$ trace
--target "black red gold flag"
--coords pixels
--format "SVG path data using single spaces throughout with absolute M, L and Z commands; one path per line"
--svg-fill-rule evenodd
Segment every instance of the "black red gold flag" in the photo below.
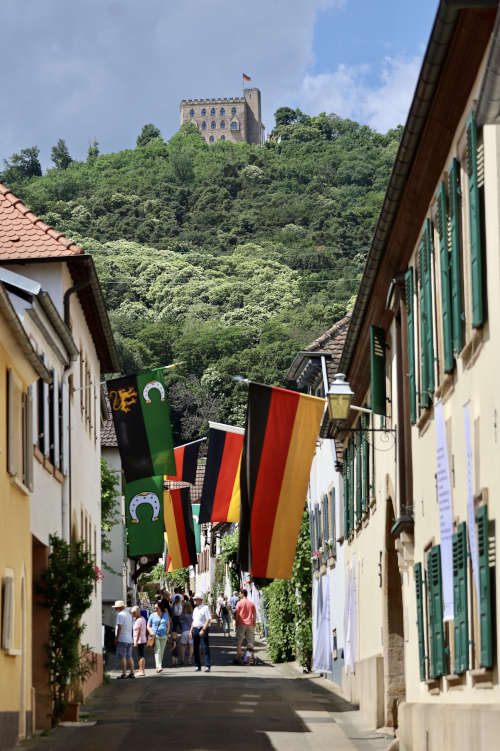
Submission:
M 175 473 L 175 465 L 170 417 L 163 378 L 159 369 L 111 380 L 107 382 L 108 392 L 123 470 L 127 482 L 132 482 L 138 479 Z
M 215 423 L 210 423 L 208 450 L 206 463 L 199 518 L 200 523 L 215 522 L 238 522 L 240 511 L 240 472 L 244 435 L 244 429 Z
M 193 519 L 190 497 L 190 488 L 183 488 L 164 490 L 164 521 L 167 538 L 168 549 L 171 559 L 172 570 L 197 564 L 197 558 Z
M 203 438 L 196 441 L 174 448 L 174 454 L 176 467 L 176 471 L 174 475 L 166 475 L 165 479 L 170 481 L 185 482 L 195 485 L 196 477 L 196 473 L 199 451 L 201 444 L 207 439 Z
M 288 390 L 251 383 L 249 387 L 247 414 L 241 473 L 241 500 L 239 546 L 240 568 L 259 578 L 290 578 L 306 496 L 310 470 L 325 404 L 323 399 Z

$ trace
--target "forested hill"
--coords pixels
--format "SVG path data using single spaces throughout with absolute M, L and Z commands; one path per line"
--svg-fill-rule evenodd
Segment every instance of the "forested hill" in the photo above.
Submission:
M 61 160 L 43 176 L 25 177 L 16 154 L 6 164 L 2 179 L 45 222 L 82 244 L 95 257 L 125 373 L 182 360 L 186 364 L 169 375 L 178 441 L 194 437 L 206 419 L 243 423 L 246 388 L 231 381 L 233 374 L 280 385 L 295 353 L 344 314 L 354 295 L 399 141 L 399 128 L 384 135 L 336 115 L 312 117 L 281 107 L 272 140 L 261 147 L 224 142 L 208 146 L 192 125 L 185 125 L 166 143 L 147 125 L 136 149 L 100 155 L 95 143 L 86 162 Z

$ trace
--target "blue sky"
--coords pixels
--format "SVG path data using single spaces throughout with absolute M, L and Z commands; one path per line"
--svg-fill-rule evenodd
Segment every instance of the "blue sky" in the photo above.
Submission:
M 3 57 L 0 85 L 0 160 L 24 147 L 38 144 L 44 165 L 49 166 L 50 148 L 62 136 L 74 158 L 85 158 L 89 143 L 96 137 L 104 153 L 133 147 L 143 124 L 153 122 L 168 139 L 178 128 L 179 102 L 184 97 L 235 96 L 241 91 L 241 73 L 245 71 L 262 91 L 263 118 L 268 131 L 273 127 L 273 112 L 282 105 L 297 106 L 310 115 L 324 111 L 359 120 L 381 131 L 404 122 L 439 0 L 308 0 L 210 0 L 77 0 L 2 0 L 0 5 Z

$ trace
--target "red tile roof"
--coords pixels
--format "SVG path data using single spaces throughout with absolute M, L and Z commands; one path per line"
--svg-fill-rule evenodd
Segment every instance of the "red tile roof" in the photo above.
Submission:
M 73 242 L 66 239 L 64 235 L 50 227 L 39 219 L 4 185 L 0 181 L 0 257 L 2 261 L 8 260 L 62 257 L 84 254 L 84 250 Z

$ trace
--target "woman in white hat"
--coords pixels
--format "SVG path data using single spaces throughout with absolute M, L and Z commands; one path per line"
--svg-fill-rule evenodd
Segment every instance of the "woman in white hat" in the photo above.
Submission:
M 190 634 L 193 640 L 194 650 L 194 657 L 196 666 L 195 671 L 201 671 L 200 646 L 200 641 L 203 641 L 203 646 L 205 665 L 205 672 L 210 672 L 209 628 L 211 621 L 211 615 L 209 607 L 203 604 L 203 595 L 197 592 L 194 596 L 195 607 L 193 611 L 192 622 Z

